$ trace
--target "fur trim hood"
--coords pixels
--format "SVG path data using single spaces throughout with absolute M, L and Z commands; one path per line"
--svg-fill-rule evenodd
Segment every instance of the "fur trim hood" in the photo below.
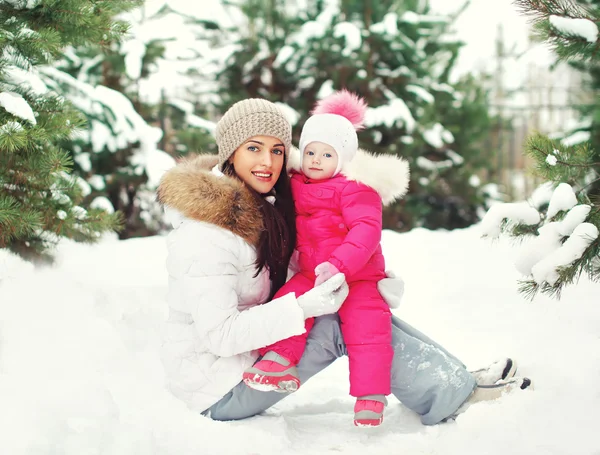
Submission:
M 217 155 L 201 154 L 183 159 L 173 168 L 167 171 L 161 179 L 157 193 L 159 202 L 168 208 L 175 210 L 185 217 L 194 220 L 209 223 L 228 230 L 244 239 L 250 244 L 257 246 L 263 224 L 258 203 L 250 192 L 240 180 L 211 171 L 218 163 Z
M 403 158 L 393 155 L 384 154 L 378 155 L 359 149 L 353 160 L 343 165 L 339 173 L 350 180 L 364 184 L 374 189 L 381 197 L 384 205 L 388 205 L 401 198 L 407 193 L 410 176 L 408 161 Z M 301 155 L 300 150 L 294 147 L 290 152 L 287 169 L 291 171 L 301 172 Z

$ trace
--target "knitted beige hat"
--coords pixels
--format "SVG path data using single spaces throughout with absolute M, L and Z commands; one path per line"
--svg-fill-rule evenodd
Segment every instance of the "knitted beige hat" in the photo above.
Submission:
M 236 149 L 250 137 L 260 135 L 276 137 L 284 143 L 286 155 L 291 150 L 292 132 L 292 125 L 286 118 L 282 110 L 272 102 L 262 99 L 245 99 L 234 104 L 217 123 L 215 131 L 215 137 L 218 148 L 219 168 L 229 159 Z

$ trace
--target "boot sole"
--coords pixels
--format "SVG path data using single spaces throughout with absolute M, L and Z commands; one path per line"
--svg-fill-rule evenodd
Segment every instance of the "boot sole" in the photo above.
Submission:
M 354 425 L 358 427 L 365 427 L 363 428 L 372 427 L 376 427 L 381 425 L 383 421 L 383 417 L 380 419 L 375 419 L 377 420 L 369 419 L 362 419 L 354 420 Z
M 300 386 L 300 382 L 298 378 L 290 375 L 286 375 L 279 377 L 263 375 L 256 373 L 245 373 L 243 376 L 243 382 L 249 387 L 256 390 L 265 392 L 272 391 L 282 393 L 295 392 Z
M 509 379 L 502 383 L 498 383 L 490 385 L 477 385 L 477 388 L 486 389 L 494 389 L 503 388 L 507 386 L 508 384 L 516 382 L 516 381 Z M 521 378 L 522 382 L 519 386 L 520 390 L 525 390 L 531 386 L 532 382 L 530 378 L 524 377 L 525 378 Z

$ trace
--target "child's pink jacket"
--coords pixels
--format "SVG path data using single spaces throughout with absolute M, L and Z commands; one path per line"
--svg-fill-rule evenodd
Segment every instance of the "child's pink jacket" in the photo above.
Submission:
M 389 203 L 405 194 L 408 184 L 408 165 L 403 159 L 390 155 L 375 156 L 359 150 L 353 161 L 344 167 L 337 176 L 324 180 L 312 180 L 298 172 L 300 168 L 297 155 L 289 160 L 292 173 L 291 182 L 296 211 L 298 265 L 302 273 L 309 276 L 314 276 L 314 268 L 327 260 L 345 274 L 348 282 L 368 280 L 379 280 L 385 276 L 385 263 L 380 245 L 382 226 L 382 203 Z
M 382 227 L 382 201 L 378 193 L 370 187 L 348 179 L 341 174 L 326 180 L 312 180 L 296 172 L 292 178 L 292 190 L 295 202 L 296 216 L 298 261 L 301 272 L 311 277 L 316 266 L 327 261 L 344 273 L 347 281 L 380 280 L 385 276 L 385 264 L 380 244 Z

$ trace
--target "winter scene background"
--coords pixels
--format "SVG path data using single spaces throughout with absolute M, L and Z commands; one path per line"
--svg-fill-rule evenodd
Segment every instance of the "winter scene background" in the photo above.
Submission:
M 86 0 L 0 0 L 0 384 L 0 454 L 319 454 L 323 453 L 496 454 L 600 454 L 595 411 L 600 405 L 600 312 L 598 279 L 600 275 L 600 96 L 600 1 L 467 0 L 201 0 L 106 1 L 101 8 Z M 340 360 L 276 406 L 261 415 L 239 422 L 215 422 L 192 412 L 167 392 L 158 352 L 167 310 L 166 239 L 169 227 L 154 194 L 161 177 L 180 157 L 197 152 L 215 153 L 214 124 L 234 101 L 259 96 L 280 104 L 294 126 L 294 143 L 314 102 L 343 87 L 360 93 L 369 103 L 366 128 L 358 136 L 364 149 L 406 157 L 412 170 L 408 196 L 384 212 L 383 248 L 388 268 L 404 279 L 407 288 L 396 314 L 429 335 L 475 370 L 507 355 L 517 360 L 520 374 L 532 378 L 533 388 L 473 406 L 454 421 L 427 428 L 392 396 L 382 427 L 368 430 L 352 427 L 346 358 Z

